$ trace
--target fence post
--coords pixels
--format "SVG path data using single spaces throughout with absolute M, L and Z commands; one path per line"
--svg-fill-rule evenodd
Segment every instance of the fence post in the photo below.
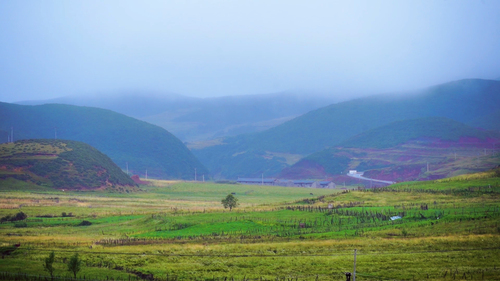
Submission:
M 354 262 L 353 277 L 353 281 L 355 281 L 356 269 L 356 259 L 357 249 L 355 249 L 354 252 Z

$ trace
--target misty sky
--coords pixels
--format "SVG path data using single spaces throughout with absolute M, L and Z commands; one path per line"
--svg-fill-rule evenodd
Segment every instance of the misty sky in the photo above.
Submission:
M 298 90 L 350 96 L 415 89 L 462 78 L 500 79 L 500 0 L 368 1 L 188 1 L 0 1 L 0 101 L 9 102 L 36 99 L 46 99 L 70 95 L 90 95 L 131 91 L 167 92 L 200 97 L 265 93 Z

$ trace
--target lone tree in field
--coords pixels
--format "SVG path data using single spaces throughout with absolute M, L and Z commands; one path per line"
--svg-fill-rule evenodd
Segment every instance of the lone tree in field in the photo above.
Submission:
M 55 254 L 53 250 L 49 255 L 44 261 L 43 268 L 44 266 L 44 270 L 48 271 L 51 277 L 52 278 L 53 278 L 53 274 L 55 270 L 55 269 L 53 266 L 54 261 L 55 257 Z
M 237 206 L 238 206 L 238 199 L 231 194 L 230 194 L 226 196 L 226 198 L 221 201 L 221 202 L 224 207 L 225 208 L 229 208 L 231 212 L 231 209 Z
M 76 280 L 76 276 L 79 271 L 80 271 L 81 267 L 81 261 L 79 258 L 78 253 L 75 253 L 70 259 L 67 265 L 68 267 L 68 271 L 72 272 L 74 275 L 74 277 Z

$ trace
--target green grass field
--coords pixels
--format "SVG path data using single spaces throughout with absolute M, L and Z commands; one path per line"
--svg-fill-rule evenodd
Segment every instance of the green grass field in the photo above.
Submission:
M 364 190 L 353 187 L 349 190 L 294 188 L 168 181 L 155 181 L 133 193 L 121 193 L 108 191 L 65 192 L 31 186 L 12 180 L 0 182 L 0 218 L 22 211 L 29 216 L 24 222 L 7 222 L 0 224 L 0 240 L 3 251 L 8 251 L 15 243 L 21 246 L 0 260 L 1 272 L 23 272 L 34 275 L 48 275 L 41 265 L 51 250 L 56 254 L 56 276 L 69 276 L 64 263 L 77 251 L 84 263 L 79 277 L 102 279 L 119 279 L 138 278 L 151 274 L 156 278 L 168 280 L 275 280 L 345 280 L 344 272 L 353 272 L 353 250 L 357 250 L 356 280 L 500 280 L 500 178 L 493 172 L 464 176 L 436 181 L 402 183 L 380 189 Z M 229 192 L 239 199 L 240 205 L 232 211 L 223 208 L 220 202 Z M 79 226 L 83 220 L 91 222 L 90 226 Z M 21 186 L 27 191 L 15 191 Z M 399 215 L 400 219 L 390 220 Z

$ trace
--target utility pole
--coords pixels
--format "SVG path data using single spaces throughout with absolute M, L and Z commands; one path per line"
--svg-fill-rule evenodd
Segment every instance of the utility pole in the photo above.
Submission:
M 147 168 L 146 171 L 145 175 L 146 181 L 148 177 L 147 172 Z
M 57 129 L 55 128 L 54 127 L 55 139 L 57 139 Z
M 262 175 L 261 185 L 263 185 L 263 172 Z
M 197 181 L 197 168 L 194 168 L 195 172 L 195 179 L 193 180 Z
M 353 277 L 353 281 L 355 281 L 356 271 L 356 257 L 357 251 L 355 248 L 354 253 L 354 262 Z
M 204 175 L 203 173 L 202 179 L 203 177 L 203 182 L 205 182 Z
M 427 162 L 427 172 L 429 172 L 429 162 Z

